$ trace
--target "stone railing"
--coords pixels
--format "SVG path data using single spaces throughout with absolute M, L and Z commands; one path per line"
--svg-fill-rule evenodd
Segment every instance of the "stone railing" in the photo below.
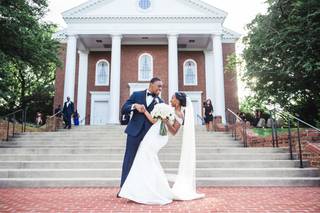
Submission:
M 63 119 L 61 117 L 53 116 L 47 116 L 46 124 L 45 129 L 45 130 L 49 132 L 58 131 L 56 130 L 63 127 Z

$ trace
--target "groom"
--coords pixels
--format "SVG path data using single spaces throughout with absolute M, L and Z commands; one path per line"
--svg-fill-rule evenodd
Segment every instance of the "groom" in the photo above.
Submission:
M 163 84 L 159 78 L 155 77 L 151 79 L 148 89 L 143 91 L 134 92 L 130 97 L 125 103 L 122 108 L 122 114 L 129 114 L 133 111 L 132 117 L 125 131 L 127 135 L 126 149 L 123 162 L 122 171 L 121 181 L 120 188 L 123 185 L 128 175 L 132 165 L 139 146 L 144 137 L 152 125 L 149 121 L 144 114 L 145 111 L 151 112 L 157 103 L 163 103 L 162 99 L 158 97 L 162 90 Z

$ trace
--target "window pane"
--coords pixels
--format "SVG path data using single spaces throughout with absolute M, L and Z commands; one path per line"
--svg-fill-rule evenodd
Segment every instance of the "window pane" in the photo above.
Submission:
M 152 69 L 152 60 L 151 62 L 152 58 L 150 56 L 146 55 L 145 55 L 140 58 L 140 71 L 139 69 L 141 80 L 149 80 L 151 79 Z
M 188 84 L 195 84 L 196 82 L 196 70 L 195 63 L 191 61 L 189 61 L 185 63 L 185 83 Z
M 97 83 L 100 84 L 107 84 L 108 66 L 109 65 L 105 62 L 100 62 L 98 65 Z

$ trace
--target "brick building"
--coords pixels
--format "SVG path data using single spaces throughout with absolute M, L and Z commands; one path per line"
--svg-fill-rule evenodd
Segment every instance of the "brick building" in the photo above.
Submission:
M 109 123 L 119 123 L 119 111 L 121 106 L 133 91 L 146 89 L 151 78 L 155 76 L 160 77 L 164 83 L 164 88 L 161 96 L 166 102 L 177 91 L 184 91 L 192 100 L 194 105 L 195 117 L 202 114 L 202 102 L 209 97 L 213 102 L 215 116 L 220 114 L 225 122 L 225 107 L 238 110 L 237 85 L 236 74 L 231 72 L 224 72 L 224 66 L 229 55 L 235 52 L 235 43 L 240 35 L 222 26 L 227 14 L 223 11 L 198 0 L 91 0 L 63 13 L 63 17 L 68 27 L 54 35 L 61 43 L 61 56 L 64 66 L 56 71 L 56 89 L 54 105 L 62 104 L 69 95 L 84 122 L 91 125 L 101 125 Z

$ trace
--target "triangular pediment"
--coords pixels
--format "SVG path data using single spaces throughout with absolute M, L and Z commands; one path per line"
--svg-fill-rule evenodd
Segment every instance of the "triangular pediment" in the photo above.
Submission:
M 147 0 L 150 4 L 147 9 L 143 9 L 139 3 L 139 0 L 90 0 L 78 6 L 63 13 L 63 17 L 66 19 L 70 18 L 93 17 L 214 17 L 220 19 L 224 19 L 227 14 L 223 11 L 205 3 L 201 1 L 197 0 Z

